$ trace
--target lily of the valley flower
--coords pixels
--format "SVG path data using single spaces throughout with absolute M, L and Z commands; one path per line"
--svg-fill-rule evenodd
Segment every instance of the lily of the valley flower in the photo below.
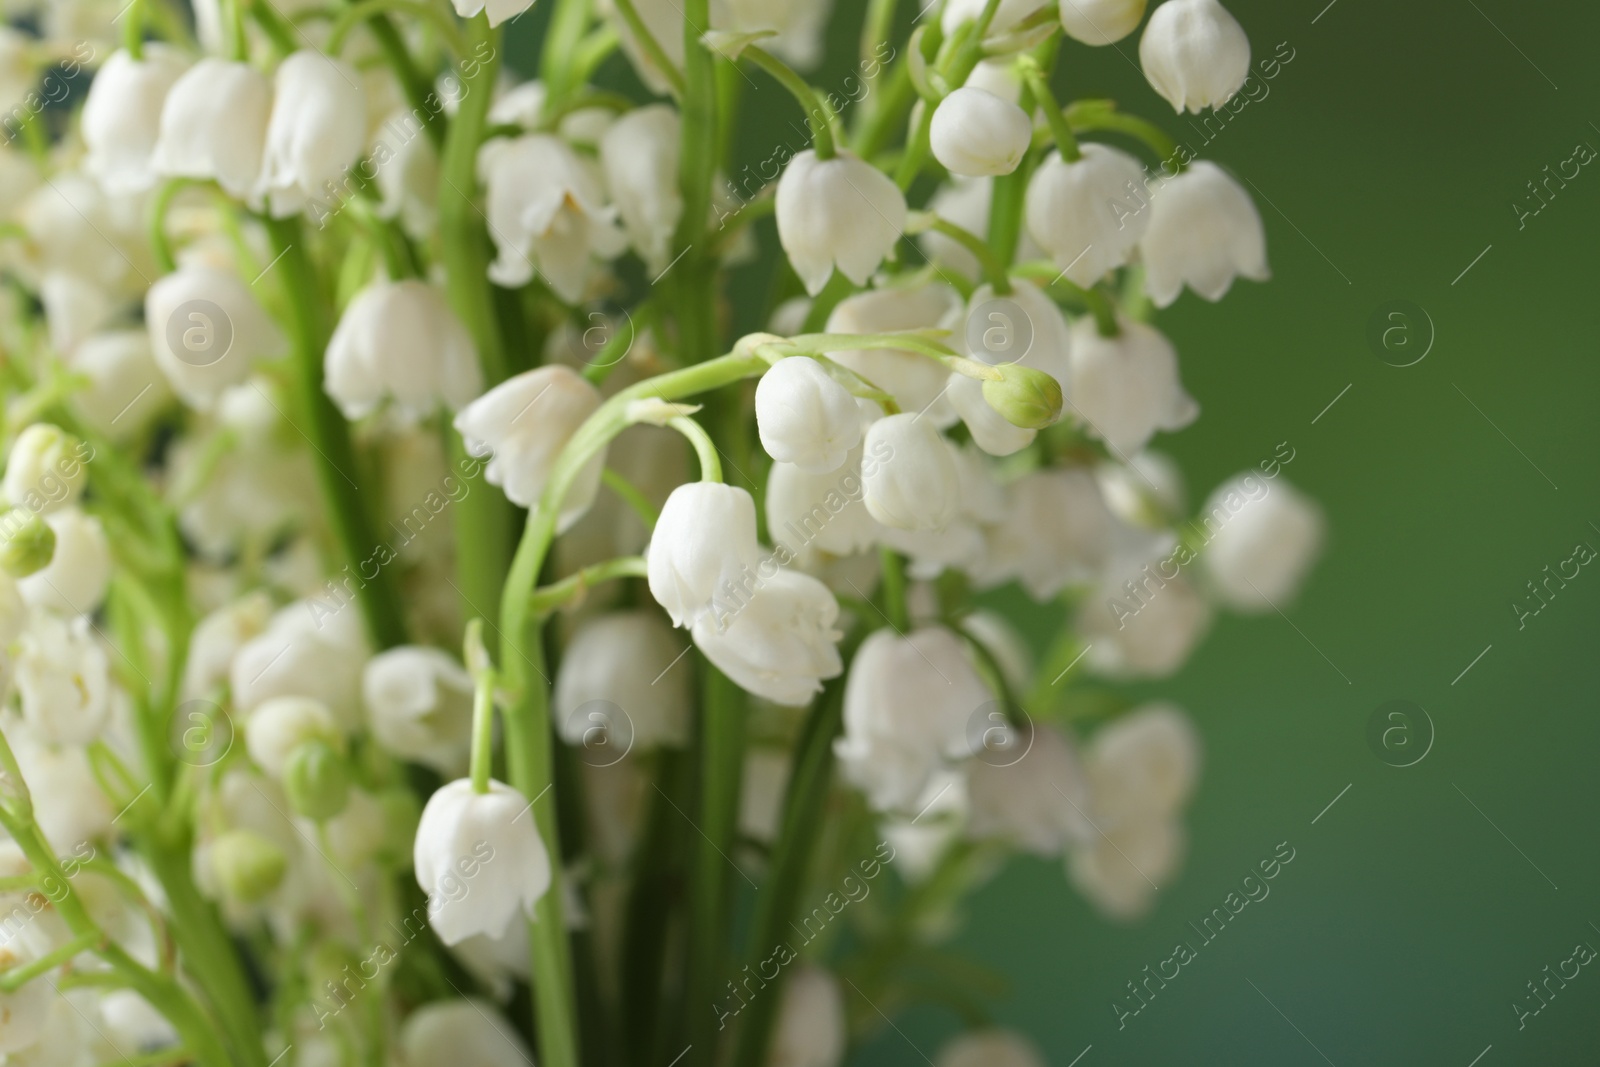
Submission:
M 1126 264 L 1150 220 L 1142 167 L 1131 155 L 1106 145 L 1086 142 L 1079 160 L 1068 162 L 1054 151 L 1031 177 L 1026 196 L 1025 212 L 1028 231 L 1073 284 L 1086 288 L 1095 284 L 1109 271 Z
M 406 1018 L 401 1028 L 398 1042 L 406 1067 L 527 1067 L 535 1061 L 515 1030 L 494 1021 L 499 1009 L 497 1005 L 470 999 L 431 1002 L 417 1009 Z M 526 958 L 525 937 L 514 940 Z
M 71 507 L 78 501 L 88 480 L 87 460 L 91 452 L 84 442 L 49 423 L 35 423 L 27 427 L 19 434 L 6 459 L 3 486 L 4 499 L 10 504 L 37 514 L 45 514 Z
M 1267 613 L 1293 596 L 1318 553 L 1323 537 L 1324 521 L 1317 505 L 1282 479 L 1267 484 L 1252 472 L 1223 483 L 1207 501 L 1202 512 L 1208 531 L 1213 522 L 1220 522 L 1200 555 L 1201 564 L 1224 601 L 1239 611 Z
M 20 694 L 23 716 L 41 739 L 57 743 L 85 744 L 97 738 L 109 712 L 111 682 L 105 650 L 101 647 L 86 617 L 67 619 L 48 611 L 37 611 L 21 636 L 16 664 L 16 685 Z
M 456 12 L 462 19 L 470 19 L 481 13 L 486 14 L 490 27 L 496 27 L 528 10 L 536 0 L 452 0 Z
M 416 646 L 402 646 L 379 653 L 368 662 L 362 675 L 362 692 L 367 724 L 379 746 L 399 757 L 429 766 L 446 775 L 464 772 L 470 747 L 473 684 L 470 675 L 455 659 L 440 650 Z
M 244 643 L 233 658 L 230 672 L 232 696 L 236 708 L 245 713 L 277 696 L 301 696 L 315 698 L 328 708 L 343 730 L 352 730 L 360 721 L 360 677 L 368 654 L 359 611 L 351 604 L 311 599 L 288 604 L 275 613 L 264 632 Z
M 861 416 L 855 398 L 816 361 L 805 357 L 783 358 L 763 375 L 756 389 L 755 406 L 758 428 L 763 447 L 776 461 L 793 464 L 810 473 L 825 473 L 837 470 L 862 439 Z
M 1184 283 L 1207 300 L 1217 301 L 1226 293 L 1237 275 L 1264 282 L 1270 275 L 1266 259 L 1265 238 L 1261 218 L 1248 193 L 1226 172 L 1210 161 L 1199 161 L 1160 185 L 1151 202 L 1151 219 L 1139 247 L 1146 270 L 1146 288 L 1157 307 L 1165 307 L 1175 301 Z
M 941 1048 L 935 1058 L 934 1067 L 1045 1067 L 1045 1061 L 1031 1041 L 1012 1031 L 999 1029 L 988 1029 L 967 1032 L 951 1040 Z
M 836 1067 L 842 1061 L 846 1047 L 845 1013 L 842 993 L 832 973 L 824 968 L 809 964 L 798 966 L 783 985 L 782 999 L 767 1061 L 767 1067 Z
M 745 599 L 731 596 L 725 608 L 703 613 L 690 628 L 696 644 L 711 663 L 748 692 L 780 705 L 803 706 L 821 689 L 823 680 L 837 676 L 843 668 L 837 645 L 843 635 L 836 627 L 840 607 L 831 591 L 820 580 L 793 571 L 782 570 L 761 581 Z
M 1038 724 L 1026 730 L 1010 728 L 1018 751 L 1015 758 L 997 753 L 987 758 L 982 754 L 968 763 L 967 788 L 969 807 L 967 833 L 976 839 L 997 838 L 1044 857 L 1059 855 L 1070 845 L 1089 842 L 1094 835 L 1088 783 L 1073 743 L 1053 726 Z
M 245 724 L 246 749 L 254 762 L 274 778 L 282 778 L 296 749 L 308 742 L 317 741 L 336 746 L 342 744 L 342 734 L 332 714 L 322 702 L 309 697 L 283 696 L 264 701 L 251 712 Z
M 548 853 L 536 830 L 528 799 L 507 784 L 491 780 L 488 793 L 476 793 L 469 779 L 459 779 L 442 787 L 426 802 L 417 830 L 414 849 L 414 867 L 419 885 L 429 897 L 430 925 L 446 945 L 455 945 L 477 933 L 498 938 L 519 914 L 531 919 L 535 903 L 551 887 L 552 873 Z
M 741 488 L 716 483 L 700 482 L 681 485 L 672 492 L 661 509 L 647 553 L 647 575 L 650 592 L 676 626 L 691 626 L 726 599 L 746 595 L 754 583 L 760 556 L 756 535 L 756 517 L 753 498 Z
M 1110 44 L 1125 37 L 1136 29 L 1144 14 L 1147 0 L 1060 0 L 1060 15 L 1064 33 L 1086 45 L 1099 46 Z
M 935 109 L 930 127 L 930 145 L 935 158 L 954 174 L 973 177 L 1009 174 L 1019 165 L 1031 142 L 1033 127 L 1028 115 L 1015 103 L 980 88 L 965 86 L 953 90 Z
M 1085 316 L 1072 325 L 1071 396 L 1075 412 L 1087 422 L 1089 432 L 1105 441 L 1115 451 L 1127 457 L 1141 450 L 1157 430 L 1172 431 L 1185 427 L 1198 416 L 1199 406 L 1184 390 L 1179 380 L 1177 354 L 1167 339 L 1151 325 L 1119 317 L 1119 335 L 1112 337 L 1101 336 L 1092 317 Z
M 272 88 L 266 78 L 247 64 L 206 57 L 183 74 L 168 91 L 161 111 L 160 130 L 152 158 L 152 167 L 160 176 L 214 179 L 229 194 L 244 201 L 255 192 L 260 175 L 272 100 Z
M 1150 85 L 1178 111 L 1196 112 L 1225 103 L 1242 87 L 1250 71 L 1250 48 L 1248 38 L 1239 23 L 1217 0 L 1167 0 L 1154 11 L 1146 27 L 1139 48 L 1141 64 Z
M 287 349 L 285 337 L 249 288 L 237 275 L 207 266 L 192 265 L 182 267 L 152 284 L 145 298 L 145 322 L 156 363 L 174 390 L 187 404 L 205 411 L 213 406 L 223 391 L 246 380 L 256 359 L 277 358 Z
M 473 455 L 489 457 L 485 478 L 501 488 L 512 502 L 529 509 L 537 505 L 553 466 L 570 438 L 602 402 L 598 389 L 565 365 L 548 365 L 511 377 L 463 408 L 453 421 Z M 603 451 L 583 468 L 559 509 L 557 531 L 568 529 L 591 506 L 598 491 L 605 458 Z
M 159 137 L 162 108 L 168 93 L 187 67 L 181 53 L 160 44 L 152 43 L 144 47 L 142 59 L 135 59 L 124 49 L 112 54 L 91 81 L 81 119 L 81 132 L 88 152 L 84 167 L 109 193 L 137 193 L 149 188 L 156 179 L 150 163 Z
M 781 245 L 810 295 L 820 292 L 835 268 L 857 285 L 865 285 L 904 231 L 907 211 L 904 194 L 883 172 L 845 150 L 830 159 L 822 160 L 809 148 L 795 156 L 780 178 L 776 196 L 776 221 Z
M 924 328 L 950 327 L 961 314 L 961 297 L 950 286 L 936 282 L 872 290 L 855 294 L 840 302 L 829 316 L 825 329 L 830 333 L 865 334 Z M 903 411 L 922 413 L 924 418 L 940 429 L 954 422 L 956 417 L 941 396 L 948 375 L 943 365 L 919 353 L 896 349 L 869 349 L 834 352 L 830 357 L 890 394 Z
M 274 102 L 267 128 L 260 191 L 272 216 L 284 217 L 298 213 L 310 199 L 324 195 L 327 187 L 337 182 L 362 149 L 367 129 L 365 98 L 357 72 L 342 61 L 311 50 L 300 50 L 287 57 L 276 70 Z
M 584 297 L 595 258 L 610 259 L 624 251 L 627 238 L 614 222 L 615 210 L 606 204 L 603 187 L 592 166 L 554 135 L 530 134 L 510 140 L 496 139 L 480 150 L 479 171 L 487 187 L 487 211 L 489 229 L 499 254 L 488 269 L 490 280 L 504 287 L 519 288 L 538 274 L 562 299 L 575 304 Z
M 863 472 L 864 501 L 871 516 L 885 525 L 906 530 L 941 530 L 954 519 L 960 506 L 960 478 L 950 445 L 928 421 L 908 412 L 875 421 L 868 429 L 864 447 L 867 455 L 887 457 Z
M 654 274 L 658 274 L 668 266 L 672 237 L 682 213 L 682 198 L 678 183 L 681 123 L 677 112 L 666 104 L 657 104 L 639 108 L 617 119 L 606 131 L 600 141 L 600 158 L 607 184 L 632 245 Z
M 568 744 L 585 745 L 596 739 L 589 732 L 597 728 L 606 732 L 605 743 L 621 748 L 624 743 L 642 751 L 659 746 L 680 747 L 687 743 L 690 717 L 689 667 L 673 670 L 685 649 L 680 637 L 654 612 L 626 611 L 604 614 L 584 623 L 575 633 L 562 658 L 551 698 L 558 731 Z M 612 712 L 609 707 L 592 719 L 583 709 L 596 701 L 615 706 L 626 718 L 626 723 L 605 721 Z
M 374 282 L 352 300 L 329 341 L 324 363 L 324 387 L 348 419 L 358 419 L 374 411 L 385 397 L 392 398 L 397 415 L 405 422 L 415 422 L 442 404 L 456 411 L 477 396 L 482 390 L 482 376 L 473 340 L 436 287 L 416 279 Z
M 18 588 L 27 604 L 67 615 L 92 615 L 103 601 L 112 574 L 112 560 L 108 539 L 99 520 L 74 507 L 49 514 L 45 520 L 55 535 L 55 547 L 49 565 L 18 581 Z

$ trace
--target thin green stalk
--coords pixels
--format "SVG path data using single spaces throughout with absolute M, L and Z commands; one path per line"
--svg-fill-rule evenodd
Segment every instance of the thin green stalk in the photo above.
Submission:
M 976 258 L 996 295 L 1009 295 L 1011 287 L 1007 264 L 990 244 L 964 228 L 941 217 L 932 216 L 927 228 L 954 240 Z
M 897 552 L 883 546 L 880 550 L 881 582 L 882 598 L 884 602 L 884 612 L 891 626 L 898 631 L 905 632 L 909 626 L 909 615 L 906 599 L 906 580 L 903 560 Z
M 693 419 L 686 416 L 679 416 L 668 421 L 667 425 L 682 434 L 694 447 L 701 469 L 701 481 L 721 483 L 723 479 L 720 455 L 710 436 L 700 424 Z
M 1070 124 L 1059 103 L 1050 88 L 1042 70 L 1036 63 L 1026 62 L 1022 65 L 1024 83 L 1045 115 L 1050 131 L 1062 159 L 1067 162 L 1073 162 L 1082 158 L 1082 153 Z
M 633 0 L 614 0 L 614 6 L 623 19 L 635 41 L 668 83 L 673 96 L 682 99 L 686 92 L 684 75 L 670 59 L 659 41 L 654 37 L 638 12 Z
M 821 160 L 828 160 L 836 155 L 829 114 L 814 90 L 791 67 L 754 44 L 746 46 L 742 54 L 770 75 L 789 91 L 804 111 L 812 136 L 816 157 Z
M 559 107 L 580 84 L 579 57 L 581 46 L 590 18 L 590 0 L 556 0 L 555 8 L 545 34 L 539 70 L 547 92 L 545 108 L 549 110 Z
M 369 578 L 364 567 L 379 543 L 353 476 L 358 470 L 347 424 L 323 388 L 323 358 L 328 336 L 322 290 L 305 245 L 305 237 L 298 219 L 268 219 L 265 224 L 278 256 L 278 273 L 284 279 L 302 412 L 310 424 L 305 431 L 316 455 L 318 475 L 333 531 L 357 584 L 356 593 L 370 638 L 380 650 L 406 643 L 403 609 L 390 568 L 377 566 Z
M 537 616 L 545 616 L 582 596 L 588 589 L 607 581 L 633 577 L 644 577 L 647 572 L 645 559 L 640 556 L 620 557 L 590 565 L 559 581 L 539 588 L 531 596 L 532 609 Z
M 145 16 L 143 0 L 131 0 L 123 14 L 123 47 L 134 61 L 142 60 Z
M 393 12 L 427 23 L 439 36 L 452 56 L 458 60 L 465 57 L 467 50 L 456 23 L 441 6 L 423 0 L 363 0 L 341 11 L 330 30 L 323 51 L 330 56 L 340 56 L 349 35 L 357 25 Z

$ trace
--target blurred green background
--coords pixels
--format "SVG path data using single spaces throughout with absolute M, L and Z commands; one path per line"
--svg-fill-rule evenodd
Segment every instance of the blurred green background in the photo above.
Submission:
M 1128 927 L 1103 921 L 1066 883 L 1060 865 L 1022 858 L 972 900 L 954 948 L 1012 977 L 996 1018 L 1035 1036 L 1053 1064 L 1469 1064 L 1600 1063 L 1600 968 L 1588 967 L 1520 1030 L 1513 1003 L 1584 940 L 1600 948 L 1600 853 L 1596 851 L 1600 567 L 1588 566 L 1520 629 L 1512 606 L 1583 542 L 1600 551 L 1600 420 L 1596 420 L 1600 167 L 1589 165 L 1520 226 L 1514 203 L 1537 207 L 1526 185 L 1600 139 L 1599 9 L 1591 5 L 1446 0 L 1381 5 L 1367 0 L 1229 0 L 1261 59 L 1285 46 L 1295 57 L 1225 125 L 1173 116 L 1137 70 L 1137 37 L 1100 50 L 1069 46 L 1064 87 L 1071 96 L 1113 96 L 1250 182 L 1267 227 L 1274 280 L 1239 284 L 1215 307 L 1188 294 L 1156 320 L 1175 342 L 1202 419 L 1156 444 L 1180 460 L 1195 501 L 1287 440 L 1296 452 L 1285 476 L 1321 502 L 1330 520 L 1329 548 L 1289 616 L 1223 617 L 1182 674 L 1149 689 L 1186 705 L 1203 731 L 1206 769 L 1189 817 L 1189 857 L 1148 917 Z M 1154 966 L 1262 859 L 1287 840 L 1295 861 L 1124 1030 L 1111 1006 L 1146 964 Z M 1421 704 L 1437 732 L 1426 758 L 1404 769 L 1383 763 L 1366 741 L 1369 716 L 1392 698 Z M 860 1052 L 856 1064 L 923 1065 L 959 1024 L 948 1011 L 914 1010 Z M 1367 339 L 1369 320 L 1396 299 L 1424 309 L 1403 322 L 1419 352 L 1431 325 L 1436 337 L 1425 359 L 1401 368 L 1382 361 Z M 742 122 L 741 154 L 764 159 L 799 112 L 775 89 L 752 95 Z M 840 0 L 828 65 L 812 81 L 839 85 L 854 63 L 861 4 Z M 526 70 L 544 16 L 538 11 L 515 27 L 512 62 Z M 768 264 L 741 281 L 743 313 L 765 293 Z

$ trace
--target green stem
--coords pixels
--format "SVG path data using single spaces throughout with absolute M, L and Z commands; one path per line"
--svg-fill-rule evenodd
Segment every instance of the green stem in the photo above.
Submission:
M 646 560 L 641 555 L 616 558 L 587 566 L 559 581 L 539 588 L 531 594 L 530 601 L 533 613 L 542 618 L 575 600 L 580 599 L 587 590 L 603 582 L 625 578 L 647 576 Z
M 138 61 L 143 59 L 144 7 L 143 0 L 131 0 L 123 14 L 123 47 L 134 61 Z
M 393 12 L 428 23 L 438 34 L 452 56 L 458 60 L 465 57 L 467 50 L 455 21 L 439 5 L 421 0 L 363 0 L 342 11 L 333 24 L 322 51 L 331 56 L 340 56 L 349 35 L 359 23 Z
M 669 84 L 673 96 L 682 100 L 686 93 L 684 75 L 670 59 L 659 41 L 654 37 L 638 12 L 633 0 L 614 0 L 614 6 L 621 16 L 638 45 Z
M 836 153 L 828 112 L 814 90 L 790 67 L 758 46 L 752 44 L 745 47 L 742 54 L 770 75 L 789 91 L 804 111 L 810 129 L 817 159 L 824 160 L 832 159 Z
M 1050 88 L 1041 68 L 1035 63 L 1027 62 L 1022 65 L 1024 81 L 1039 107 L 1043 109 L 1050 130 L 1062 159 L 1067 162 L 1074 162 L 1082 158 L 1082 153 L 1068 120 Z
M 937 216 L 927 216 L 932 219 L 927 228 L 954 240 L 974 256 L 981 266 L 996 295 L 1008 295 L 1012 290 L 1006 262 L 990 244 L 959 225 Z
M 470 772 L 474 792 L 481 795 L 488 793 L 492 767 L 494 703 L 494 676 L 491 670 L 481 670 L 475 673 Z M 481 629 L 481 619 L 473 619 L 474 623 Z
M 659 518 L 659 511 L 640 489 L 613 468 L 607 467 L 602 474 L 602 483 L 617 494 L 635 513 L 648 529 L 652 529 Z
M 720 456 L 716 447 L 707 431 L 695 420 L 686 416 L 679 416 L 668 421 L 667 425 L 676 430 L 691 442 L 694 448 L 701 468 L 701 480 L 705 482 L 721 483 L 723 479 Z
M 176 196 L 187 187 L 196 183 L 194 179 L 174 178 L 164 182 L 150 202 L 147 231 L 150 243 L 158 268 L 165 274 L 174 272 L 177 266 L 174 252 L 166 232 L 166 217 Z
M 309 421 L 308 438 L 316 455 L 318 477 L 329 512 L 330 523 L 357 584 L 356 592 L 370 638 L 380 650 L 406 643 L 402 603 L 390 569 L 379 565 L 369 578 L 364 567 L 379 544 L 353 476 L 358 470 L 347 424 L 323 388 L 323 357 L 328 335 L 322 290 L 306 248 L 304 233 L 298 219 L 266 219 L 266 227 L 276 251 L 285 286 L 302 412 Z
M 1174 173 L 1183 166 L 1178 145 L 1164 130 L 1143 118 L 1117 111 L 1111 101 L 1076 101 L 1065 109 L 1066 120 L 1074 131 L 1106 131 L 1126 134 L 1142 142 L 1154 152 L 1163 164 L 1170 162 L 1174 164 Z
M 909 616 L 906 599 L 906 580 L 903 560 L 897 552 L 883 546 L 880 550 L 881 583 L 884 612 L 891 626 L 898 631 L 905 632 L 909 627 Z
M 544 106 L 547 112 L 559 107 L 581 83 L 579 70 L 581 46 L 590 18 L 590 0 L 556 0 L 554 11 L 545 33 L 539 71 L 547 92 Z

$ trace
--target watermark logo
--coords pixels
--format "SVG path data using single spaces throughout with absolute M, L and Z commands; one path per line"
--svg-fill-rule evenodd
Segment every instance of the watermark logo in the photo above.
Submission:
M 629 754 L 634 743 L 635 729 L 630 716 L 618 704 L 602 699 L 593 699 L 577 705 L 563 718 L 561 735 L 576 747 L 579 760 L 592 767 L 603 768 L 613 766 Z
M 1368 718 L 1366 732 L 1369 749 L 1382 761 L 1392 767 L 1402 768 L 1416 765 L 1430 752 L 1435 736 L 1434 726 L 1426 710 L 1413 702 L 1398 699 L 1388 701 L 1378 707 Z
M 968 749 L 975 759 L 990 766 L 1000 768 L 1013 766 L 1021 761 L 1033 747 L 1036 729 L 1032 720 L 1021 708 L 1015 710 L 1019 718 L 1015 720 L 1007 713 L 1007 706 L 1003 701 L 996 700 L 980 705 L 968 718 L 965 734 Z
M 230 318 L 222 308 L 213 302 L 205 299 L 193 299 L 180 304 L 167 320 L 165 331 L 168 348 L 178 360 L 195 367 L 207 367 L 220 362 L 230 352 L 234 337 L 234 328 Z
M 230 716 L 217 704 L 201 699 L 183 702 L 175 711 L 169 733 L 170 749 L 180 761 L 190 766 L 201 767 L 211 766 L 225 757 L 231 749 L 235 732 Z
M 1431 318 L 1423 307 L 1409 300 L 1395 299 L 1384 303 L 1374 310 L 1368 320 L 1366 334 L 1369 348 L 1381 360 L 1392 367 L 1407 367 L 1417 364 L 1429 354 L 1435 339 L 1435 331 Z
M 996 297 L 972 308 L 966 320 L 965 339 L 972 357 L 994 365 L 1019 364 L 1033 347 L 1035 336 L 1032 319 L 1021 306 L 1008 298 Z

